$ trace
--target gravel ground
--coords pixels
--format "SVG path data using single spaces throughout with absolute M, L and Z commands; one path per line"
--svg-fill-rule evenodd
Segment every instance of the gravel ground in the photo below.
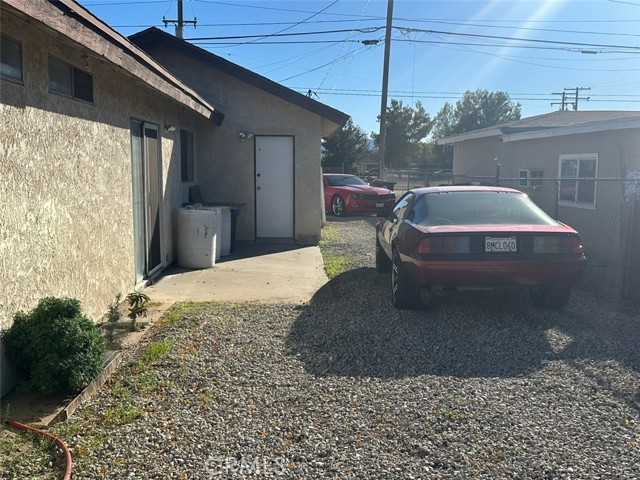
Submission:
M 279 305 L 208 304 L 189 308 L 130 352 L 132 362 L 70 420 L 53 428 L 68 442 L 74 456 L 74 479 L 346 478 L 640 479 L 640 320 L 637 311 L 577 289 L 563 312 L 536 310 L 522 291 L 425 293 L 420 311 L 397 311 L 390 305 L 389 276 L 374 273 L 373 218 L 330 219 L 329 228 L 336 229 L 338 240 L 328 247 L 335 253 L 350 256 L 349 270 L 331 281 L 335 299 L 319 298 L 304 306 Z M 21 457 L 0 478 L 29 478 L 35 466 L 28 456 Z M 154 345 L 171 346 L 170 351 L 149 367 L 140 366 Z

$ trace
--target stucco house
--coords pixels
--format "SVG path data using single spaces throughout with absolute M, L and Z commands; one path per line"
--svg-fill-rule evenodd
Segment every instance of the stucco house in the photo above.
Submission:
M 208 100 L 224 111 L 226 116 L 225 122 L 216 132 L 212 161 L 200 162 L 199 184 L 204 200 L 211 202 L 238 202 L 246 204 L 238 218 L 236 238 L 240 241 L 280 240 L 304 244 L 317 244 L 320 239 L 322 190 L 320 181 L 321 139 L 329 136 L 343 126 L 348 119 L 347 115 L 156 28 L 149 28 L 129 38 L 166 68 Z
M 86 315 L 98 320 L 118 293 L 129 293 L 175 261 L 175 211 L 189 200 L 190 188 L 199 184 L 212 199 L 247 203 L 238 232 L 242 240 L 256 241 L 256 207 L 265 208 L 255 197 L 257 178 L 253 165 L 254 151 L 271 153 L 259 158 L 267 163 L 272 156 L 294 157 L 294 167 L 287 163 L 294 181 L 295 204 L 287 206 L 295 220 L 293 231 L 266 231 L 263 236 L 283 237 L 303 243 L 317 243 L 321 226 L 320 138 L 340 128 L 349 116 L 311 100 L 300 107 L 293 102 L 265 100 L 254 86 L 239 86 L 231 95 L 222 83 L 216 90 L 222 103 L 255 107 L 249 112 L 232 119 L 200 92 L 170 72 L 155 59 L 72 0 L 3 0 L 0 6 L 1 61 L 0 66 L 0 244 L 0 329 L 8 328 L 16 311 L 30 309 L 45 296 L 66 296 L 80 299 Z M 10 387 L 0 341 L 0 396 Z M 276 140 L 281 137 L 295 140 L 293 152 Z M 248 124 L 246 117 L 262 118 L 262 123 Z
M 158 64 L 151 57 L 71 0 L 2 0 L 0 20 L 1 41 L 0 136 L 0 283 L 3 292 L 0 301 L 0 328 L 8 328 L 16 311 L 30 309 L 44 296 L 70 296 L 80 300 L 86 313 L 98 320 L 119 291 L 127 293 L 173 260 L 172 210 L 187 199 L 189 183 L 180 169 L 212 155 L 215 132 L 224 117 L 214 106 Z M 186 156 L 180 147 L 181 137 L 194 139 Z M 2 381 L 2 394 L 11 382 Z M 0 353 L 3 371 L 7 365 Z
M 638 183 L 640 176 L 640 111 L 556 111 L 438 140 L 438 144 L 453 147 L 453 166 L 455 183 L 498 183 L 525 191 L 533 200 L 555 218 L 571 225 L 579 231 L 585 245 L 589 262 L 586 279 L 591 285 L 623 293 L 633 291 L 640 293 L 640 279 L 633 279 L 629 272 L 640 270 L 640 257 L 634 255 L 629 247 L 640 243 L 640 228 L 633 206 L 637 201 Z

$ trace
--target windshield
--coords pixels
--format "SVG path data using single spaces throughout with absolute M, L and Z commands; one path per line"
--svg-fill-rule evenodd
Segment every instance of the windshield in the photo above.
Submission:
M 327 179 L 329 185 L 334 186 L 362 185 L 367 185 L 367 183 L 357 176 L 350 175 L 338 176 L 328 176 Z
M 490 191 L 478 192 L 448 192 L 424 194 L 418 198 L 412 212 L 414 223 L 426 226 L 451 225 L 485 225 L 490 224 L 497 225 L 514 224 L 545 225 L 557 225 L 557 223 L 524 194 L 509 192 L 494 192 Z

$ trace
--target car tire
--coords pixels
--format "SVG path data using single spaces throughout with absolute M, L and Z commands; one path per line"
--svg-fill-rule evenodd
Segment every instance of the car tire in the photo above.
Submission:
M 529 292 L 531 299 L 535 307 L 556 310 L 562 309 L 568 302 L 571 292 L 571 286 L 555 286 L 553 287 L 530 287 Z
M 394 308 L 403 309 L 418 309 L 420 302 L 420 286 L 411 280 L 404 269 L 397 250 L 394 250 L 392 265 L 392 300 Z
M 341 217 L 346 216 L 346 205 L 344 199 L 339 195 L 335 195 L 332 199 L 331 203 L 331 207 L 332 213 L 336 216 Z
M 375 258 L 376 272 L 381 273 L 389 273 L 392 269 L 392 265 L 391 261 L 388 257 L 380 244 L 380 243 L 378 238 L 376 234 L 376 256 Z

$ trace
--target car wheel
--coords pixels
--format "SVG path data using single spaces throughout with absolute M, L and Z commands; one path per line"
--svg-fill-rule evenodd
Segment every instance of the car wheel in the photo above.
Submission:
M 332 204 L 331 202 L 332 209 L 332 213 L 336 216 L 340 217 L 346 215 L 346 206 L 343 198 L 339 195 L 335 195 L 332 199 Z
M 534 305 L 539 308 L 553 309 L 558 310 L 563 308 L 567 304 L 570 297 L 571 290 L 571 286 L 557 286 L 555 287 L 531 287 L 529 291 L 531 299 Z
M 392 299 L 394 307 L 400 309 L 418 309 L 420 301 L 420 286 L 411 280 L 404 269 L 397 250 L 394 250 L 392 265 Z
M 389 273 L 392 269 L 392 264 L 390 260 L 381 246 L 378 239 L 376 234 L 376 255 L 375 259 L 376 271 L 379 273 Z

